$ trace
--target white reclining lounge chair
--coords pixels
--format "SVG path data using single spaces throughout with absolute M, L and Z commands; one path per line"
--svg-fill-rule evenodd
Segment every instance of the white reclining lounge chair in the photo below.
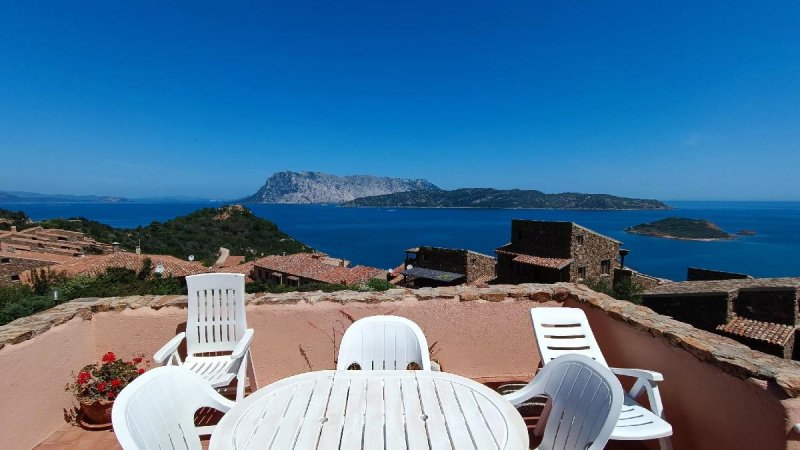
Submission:
M 195 412 L 199 409 L 208 407 L 224 412 L 228 411 L 236 404 L 214 391 L 202 377 L 186 369 L 172 366 L 155 368 L 141 375 L 122 390 L 115 401 L 112 412 L 113 427 L 117 439 L 124 450 L 146 450 L 164 448 L 185 448 L 191 450 L 202 450 L 200 435 L 207 434 L 202 428 L 196 428 L 194 421 Z
M 657 383 L 663 380 L 663 376 L 657 372 L 639 369 L 610 368 L 611 372 L 619 376 L 636 377 L 636 382 L 626 394 L 619 420 L 610 437 L 611 440 L 640 440 L 659 439 L 661 450 L 671 450 L 672 427 L 665 419 L 662 402 Z M 544 367 L 553 360 L 564 355 L 579 354 L 589 357 L 608 368 L 608 365 L 601 352 L 584 312 L 579 308 L 556 307 L 536 307 L 530 311 L 537 343 Z M 636 400 L 643 392 L 647 394 L 650 410 L 639 405 Z
M 432 370 L 427 341 L 421 329 L 412 321 L 398 316 L 372 316 L 355 321 L 345 332 L 341 341 L 337 364 L 337 370 L 347 370 L 356 365 L 359 370 L 406 370 L 414 363 L 423 370 Z
M 573 354 L 563 356 L 544 367 L 529 384 L 517 391 L 504 396 L 513 404 L 519 404 L 531 398 L 544 395 L 549 398 L 551 406 L 545 427 L 543 440 L 537 448 L 541 450 L 599 450 L 604 448 L 619 417 L 623 402 L 624 394 L 620 382 L 608 368 L 583 355 Z
M 154 361 L 159 364 L 172 365 L 180 365 L 199 374 L 215 389 L 227 386 L 236 378 L 236 401 L 243 399 L 245 387 L 248 380 L 252 391 L 258 389 L 249 348 L 255 330 L 247 328 L 244 299 L 244 274 L 213 273 L 196 275 L 186 277 L 188 292 L 188 318 L 185 332 L 181 332 L 171 340 L 154 355 Z M 179 346 L 185 338 L 187 353 L 185 361 L 181 361 L 178 351 Z

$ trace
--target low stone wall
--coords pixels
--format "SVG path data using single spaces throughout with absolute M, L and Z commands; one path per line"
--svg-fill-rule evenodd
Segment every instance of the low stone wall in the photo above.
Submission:
M 528 308 L 539 306 L 567 306 L 583 308 L 611 366 L 636 367 L 661 371 L 666 376 L 661 386 L 668 420 L 675 426 L 675 448 L 752 448 L 775 449 L 800 448 L 790 429 L 800 418 L 800 365 L 751 350 L 742 344 L 657 314 L 647 308 L 613 299 L 576 284 L 529 285 L 395 289 L 383 293 L 323 292 L 247 295 L 248 325 L 257 330 L 252 348 L 260 385 L 297 373 L 332 368 L 341 333 L 354 319 L 377 314 L 397 314 L 419 323 L 446 371 L 481 380 L 529 380 L 540 361 L 530 323 Z M 76 300 L 0 328 L 0 388 L 6 404 L 20 405 L 0 411 L 0 437 L 6 449 L 30 448 L 63 423 L 63 413 L 73 405 L 63 389 L 70 372 L 112 350 L 124 357 L 140 351 L 150 355 L 186 323 L 185 296 L 145 296 Z

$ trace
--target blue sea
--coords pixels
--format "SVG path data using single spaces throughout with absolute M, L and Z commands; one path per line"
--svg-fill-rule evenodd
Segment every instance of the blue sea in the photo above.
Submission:
M 493 255 L 493 250 L 509 241 L 511 218 L 572 221 L 621 241 L 631 251 L 625 264 L 648 274 L 675 280 L 685 280 L 688 266 L 740 272 L 761 277 L 800 276 L 800 202 L 667 202 L 676 209 L 665 211 L 581 211 L 547 210 L 346 208 L 317 205 L 247 205 L 259 216 L 275 222 L 281 229 L 318 250 L 362 264 L 386 268 L 395 267 L 403 261 L 405 249 L 421 245 L 465 248 Z M 1 208 L 24 211 L 34 219 L 81 216 L 117 227 L 135 227 L 184 215 L 203 207 L 221 205 L 207 202 L 166 204 L 146 203 L 93 204 L 88 203 L 0 204 Z M 740 237 L 727 241 L 702 242 L 662 239 L 629 234 L 624 231 L 626 227 L 671 216 L 706 219 L 716 223 L 725 231 L 754 230 L 758 235 Z

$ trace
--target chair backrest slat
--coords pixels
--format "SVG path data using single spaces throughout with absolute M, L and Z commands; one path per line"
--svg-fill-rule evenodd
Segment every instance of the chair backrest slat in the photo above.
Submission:
M 410 363 L 415 363 L 423 370 L 430 370 L 431 366 L 426 338 L 419 327 L 413 322 L 405 318 L 393 316 L 373 316 L 356 321 L 346 330 L 341 342 L 337 364 L 337 370 L 344 370 L 355 363 L 363 370 L 406 370 Z
M 535 307 L 530 311 L 537 343 L 543 364 L 546 364 L 558 357 L 569 354 L 580 354 L 588 357 L 607 367 L 609 367 L 601 352 L 585 314 L 581 309 L 562 307 Z
M 186 277 L 188 294 L 187 349 L 189 355 L 200 353 L 232 351 L 247 328 L 244 305 L 244 274 L 213 273 L 190 276 Z
M 573 354 L 564 356 L 545 366 L 533 381 L 533 395 L 544 395 L 550 398 L 551 407 L 545 428 L 544 436 L 539 448 L 543 450 L 565 450 L 602 449 L 609 438 L 619 417 L 624 397 L 622 386 L 609 369 L 586 356 Z
M 194 421 L 195 412 L 202 407 L 221 407 L 213 397 L 217 395 L 200 376 L 187 369 L 176 366 L 166 366 L 153 369 L 140 376 L 125 388 L 116 399 L 112 413 L 113 426 L 117 438 L 124 449 L 154 449 L 161 448 L 195 450 L 201 450 L 202 446 Z

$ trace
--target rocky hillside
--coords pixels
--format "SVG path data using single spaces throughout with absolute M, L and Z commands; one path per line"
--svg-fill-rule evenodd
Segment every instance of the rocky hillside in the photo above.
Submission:
M 658 209 L 671 209 L 661 201 L 620 197 L 604 194 L 592 194 L 570 193 L 548 194 L 535 190 L 502 190 L 486 188 L 466 188 L 468 189 L 408 192 L 361 198 L 343 204 L 342 206 L 363 207 L 420 207 L 453 208 L 564 209 L 595 210 Z
M 411 191 L 439 190 L 439 188 L 426 180 L 420 179 L 416 180 L 362 175 L 344 176 L 338 176 L 317 172 L 279 172 L 272 175 L 260 189 L 253 195 L 241 201 L 249 203 L 341 203 L 364 197 Z

